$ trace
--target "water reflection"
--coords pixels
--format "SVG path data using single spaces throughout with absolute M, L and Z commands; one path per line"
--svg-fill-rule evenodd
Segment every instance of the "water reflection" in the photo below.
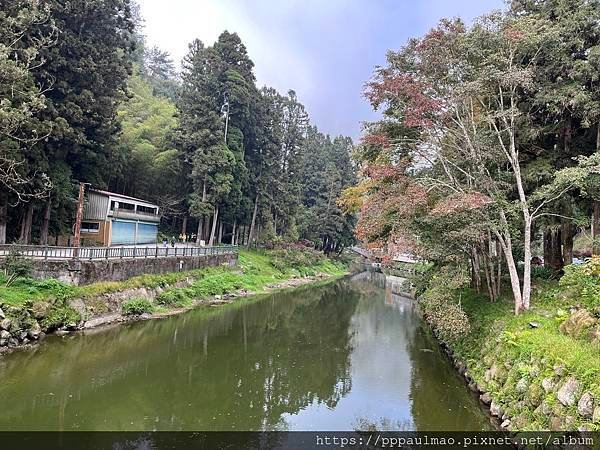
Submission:
M 281 414 L 297 411 L 315 400 L 333 408 L 350 389 L 349 367 L 350 345 L 349 322 L 360 296 L 344 282 L 319 288 L 305 289 L 293 294 L 279 294 L 240 307 L 190 313 L 176 318 L 148 322 L 65 340 L 50 339 L 36 352 L 16 354 L 2 360 L 1 374 L 0 403 L 14 406 L 0 410 L 0 428 L 5 429 L 186 429 L 217 430 L 238 429 L 253 430 L 286 428 Z
M 350 430 L 362 423 L 387 423 L 393 429 L 480 429 L 485 427 L 485 418 L 463 384 L 454 373 L 414 314 L 412 301 L 392 292 L 382 274 L 364 273 L 354 277 L 324 286 L 307 288 L 290 293 L 281 293 L 223 308 L 208 308 L 163 320 L 140 323 L 68 338 L 51 338 L 34 351 L 19 353 L 0 359 L 0 430 L 266 430 L 307 429 Z

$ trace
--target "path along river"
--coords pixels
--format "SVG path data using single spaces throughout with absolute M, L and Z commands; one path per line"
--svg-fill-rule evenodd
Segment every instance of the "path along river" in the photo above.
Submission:
M 331 283 L 244 300 L 225 307 L 200 309 L 165 319 L 140 322 L 68 337 L 49 337 L 34 350 L 18 352 L 0 358 L 0 430 L 351 430 L 375 425 L 380 430 L 490 430 L 489 420 L 414 311 L 413 300 L 392 293 L 382 274 L 365 273 Z

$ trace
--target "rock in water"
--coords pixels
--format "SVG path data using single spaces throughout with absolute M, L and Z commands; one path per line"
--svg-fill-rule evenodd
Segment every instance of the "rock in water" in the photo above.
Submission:
M 0 346 L 4 346 L 8 344 L 9 339 L 11 338 L 11 334 L 7 331 L 6 330 L 2 330 L 1 332 L 0 330 Z
M 40 339 L 39 338 L 42 331 L 40 326 L 36 321 L 29 331 L 28 332 L 28 337 L 34 340 Z
M 495 416 L 497 417 L 501 417 L 503 413 L 502 410 L 499 405 L 492 401 L 490 407 L 490 413 Z
M 480 395 L 480 399 L 484 404 L 489 405 L 492 401 L 491 395 L 487 392 Z
M 577 380 L 571 377 L 561 386 L 557 393 L 558 400 L 565 406 L 572 406 L 576 404 L 578 397 L 580 393 L 580 386 Z

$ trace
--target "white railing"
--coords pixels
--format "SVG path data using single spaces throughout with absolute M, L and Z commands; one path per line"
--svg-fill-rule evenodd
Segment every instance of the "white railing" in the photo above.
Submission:
M 133 246 L 99 247 L 68 247 L 10 244 L 0 245 L 0 258 L 15 254 L 26 258 L 52 260 L 66 260 L 71 259 L 90 260 L 138 258 L 191 257 L 238 253 L 238 247 L 230 245 L 209 247 L 203 246 L 178 245 L 174 246 L 149 245 Z

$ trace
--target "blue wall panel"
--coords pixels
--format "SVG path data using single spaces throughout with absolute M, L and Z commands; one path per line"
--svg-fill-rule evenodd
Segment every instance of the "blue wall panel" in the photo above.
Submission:
M 156 243 L 157 236 L 158 230 L 158 225 L 156 224 L 139 223 L 138 228 L 138 243 L 143 244 Z
M 135 243 L 135 229 L 136 225 L 135 222 L 128 222 L 116 220 L 113 220 L 112 225 L 112 245 L 133 244 Z

